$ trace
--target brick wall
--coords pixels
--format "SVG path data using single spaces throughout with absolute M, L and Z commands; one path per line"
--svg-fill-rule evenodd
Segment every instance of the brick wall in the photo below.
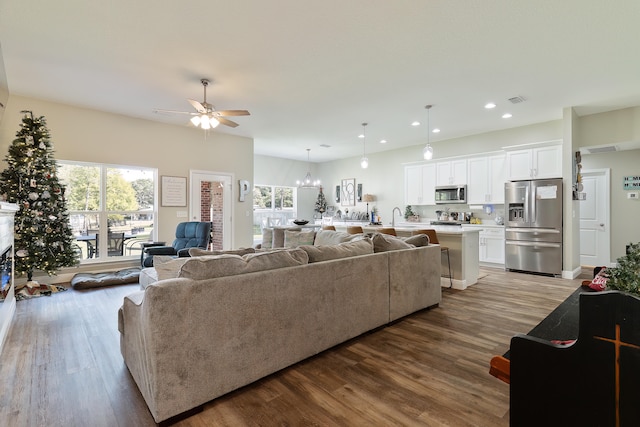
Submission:
M 201 221 L 208 221 L 212 222 L 212 237 L 210 247 L 213 250 L 223 250 L 223 193 L 224 189 L 221 182 L 201 182 Z

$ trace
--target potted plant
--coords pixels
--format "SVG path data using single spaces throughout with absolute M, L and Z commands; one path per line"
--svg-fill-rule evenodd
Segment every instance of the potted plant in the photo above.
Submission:
M 407 205 L 405 209 L 405 211 L 404 216 L 405 220 L 412 222 L 419 222 L 420 217 L 413 211 L 411 206 Z
M 631 243 L 627 249 L 627 254 L 617 259 L 617 266 L 612 268 L 605 269 L 605 275 L 608 279 L 606 283 L 609 290 L 616 290 L 629 293 L 640 297 L 640 243 Z

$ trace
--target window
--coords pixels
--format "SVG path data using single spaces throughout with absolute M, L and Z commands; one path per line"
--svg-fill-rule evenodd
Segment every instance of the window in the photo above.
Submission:
M 288 187 L 261 185 L 255 185 L 253 192 L 254 214 L 254 235 L 258 235 L 261 237 L 263 227 L 277 225 L 286 225 L 292 220 L 296 218 L 296 209 L 295 211 L 297 193 L 295 187 Z
M 155 240 L 154 219 L 157 215 L 157 170 L 138 167 L 59 161 L 59 177 L 66 187 L 65 196 L 71 224 L 82 260 L 103 260 L 114 257 L 140 256 L 142 243 Z

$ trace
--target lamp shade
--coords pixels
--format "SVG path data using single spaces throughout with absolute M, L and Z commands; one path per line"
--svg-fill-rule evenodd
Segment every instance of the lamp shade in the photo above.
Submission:
M 375 200 L 375 196 L 371 194 L 364 194 L 362 200 L 367 203 L 372 202 Z

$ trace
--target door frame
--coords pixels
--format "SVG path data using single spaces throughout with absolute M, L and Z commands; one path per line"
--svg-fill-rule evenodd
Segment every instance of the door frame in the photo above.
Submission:
M 233 190 L 234 174 L 232 173 L 198 170 L 190 170 L 190 194 L 189 215 L 190 221 L 200 221 L 200 183 L 215 181 L 224 183 L 223 202 L 223 250 L 231 249 L 234 241 L 233 230 L 233 212 L 234 208 L 233 197 Z
M 582 177 L 589 176 L 601 175 L 604 180 L 604 187 L 606 192 L 605 196 L 606 200 L 600 202 L 605 204 L 603 222 L 604 232 L 603 245 L 601 245 L 602 251 L 604 252 L 605 262 L 601 265 L 611 266 L 611 233 L 610 220 L 611 214 L 610 210 L 611 206 L 611 197 L 610 180 L 611 170 L 608 168 L 602 168 L 600 169 L 586 169 L 581 172 Z M 580 263 L 582 266 L 582 256 L 580 253 Z M 580 234 L 582 229 L 579 224 L 579 232 Z M 579 215 L 579 223 L 581 220 L 581 215 Z

